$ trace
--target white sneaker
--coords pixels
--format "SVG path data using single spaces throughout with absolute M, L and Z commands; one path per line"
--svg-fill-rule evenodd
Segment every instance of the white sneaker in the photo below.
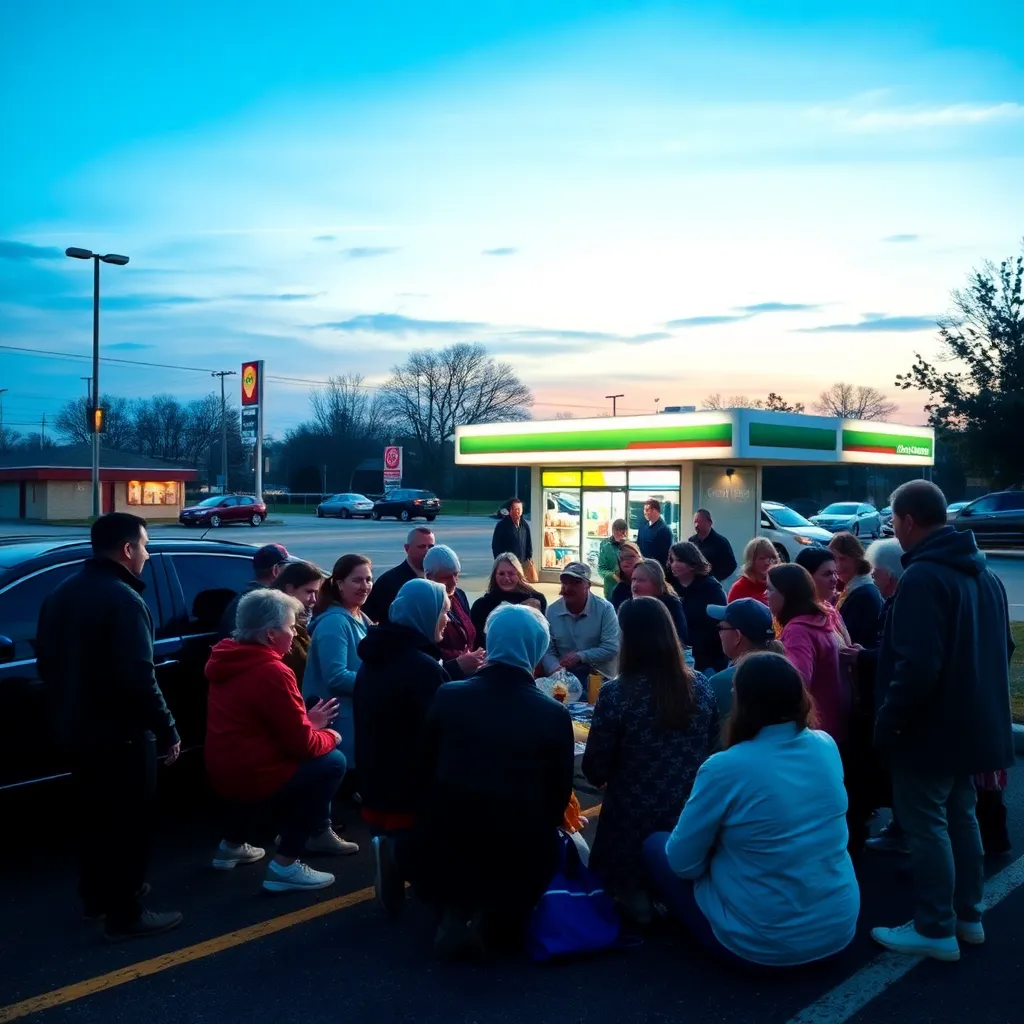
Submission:
M 359 850 L 358 844 L 344 840 L 330 827 L 323 832 L 316 836 L 310 837 L 305 846 L 306 851 L 312 853 L 348 856 L 357 854 Z
M 960 951 L 956 936 L 933 938 L 923 936 L 918 933 L 912 921 L 896 928 L 877 927 L 872 929 L 871 936 L 880 945 L 895 952 L 931 958 L 946 962 L 952 962 L 960 960 Z
M 960 941 L 970 945 L 982 945 L 985 941 L 985 934 L 982 922 L 971 922 L 963 921 L 958 919 L 957 924 L 957 936 Z
M 237 864 L 250 864 L 263 859 L 265 855 L 265 850 L 246 843 L 236 847 L 223 840 L 222 839 L 212 861 L 212 866 L 219 870 L 232 870 Z
M 281 892 L 299 890 L 315 890 L 330 887 L 335 881 L 335 877 L 332 873 L 318 871 L 297 860 L 288 866 L 283 866 L 274 861 L 270 861 L 265 879 L 262 884 L 263 889 L 270 892 Z

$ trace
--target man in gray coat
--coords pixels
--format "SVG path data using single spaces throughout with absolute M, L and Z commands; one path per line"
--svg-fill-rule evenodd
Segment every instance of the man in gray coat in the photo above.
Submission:
M 977 946 L 983 942 L 984 853 L 975 811 L 974 775 L 1008 768 L 1014 761 L 1008 663 L 1014 648 L 1010 633 L 1007 598 L 1001 581 L 989 570 L 972 534 L 947 525 L 945 496 L 933 483 L 917 479 L 898 488 L 891 497 L 894 533 L 903 549 L 903 573 L 884 629 L 876 683 L 881 704 L 875 725 L 875 743 L 893 773 L 893 808 L 909 838 L 915 901 L 914 921 L 896 928 L 873 928 L 872 938 L 893 951 L 948 961 L 960 959 L 959 940 Z

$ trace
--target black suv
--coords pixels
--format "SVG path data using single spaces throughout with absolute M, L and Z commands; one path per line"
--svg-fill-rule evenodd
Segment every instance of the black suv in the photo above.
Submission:
M 433 521 L 441 510 L 441 502 L 432 491 L 396 488 L 392 490 L 375 502 L 371 515 L 374 520 L 392 516 L 405 522 L 418 518 L 424 518 L 428 521 Z
M 205 737 L 206 701 L 205 664 L 222 615 L 229 601 L 253 578 L 253 545 L 194 540 L 152 540 L 148 546 L 151 557 L 143 570 L 144 597 L 154 619 L 156 676 L 181 733 L 183 750 L 200 747 Z M 0 791 L 66 774 L 66 766 L 51 732 L 46 701 L 36 667 L 36 628 L 42 600 L 61 582 L 76 572 L 91 553 L 88 542 L 47 541 L 0 545 Z
M 1003 544 L 1024 544 L 1024 491 L 1005 491 L 990 494 L 972 501 L 960 510 L 952 522 L 956 529 L 973 531 L 979 547 Z

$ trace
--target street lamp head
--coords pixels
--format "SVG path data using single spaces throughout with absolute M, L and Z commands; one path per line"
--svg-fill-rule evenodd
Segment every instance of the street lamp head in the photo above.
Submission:
M 65 250 L 65 254 L 67 257 L 79 259 L 91 259 L 94 255 L 90 250 L 74 247 L 70 247 Z
M 107 254 L 99 257 L 100 260 L 105 263 L 119 265 L 123 266 L 129 263 L 129 257 L 127 256 L 116 254 Z

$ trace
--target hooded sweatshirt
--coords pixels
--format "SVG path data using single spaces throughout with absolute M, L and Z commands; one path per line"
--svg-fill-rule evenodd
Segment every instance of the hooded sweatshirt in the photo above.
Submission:
M 366 635 L 369 623 L 364 615 L 355 616 L 337 604 L 333 604 L 311 621 L 309 631 L 311 637 L 302 687 L 302 695 L 308 704 L 320 699 L 336 698 L 338 702 L 338 714 L 334 726 L 342 737 L 342 750 L 351 769 L 355 767 L 355 753 L 352 705 L 352 692 L 360 662 L 357 651 L 358 645 Z
M 266 645 L 225 640 L 215 646 L 205 669 L 209 683 L 205 759 L 212 786 L 218 794 L 230 800 L 248 802 L 260 800 L 276 792 L 289 781 L 301 763 L 334 750 L 336 738 L 328 729 L 318 730 L 310 723 L 292 671 L 285 666 L 280 656 Z
M 801 615 L 790 620 L 783 629 L 779 639 L 783 645 L 787 657 L 800 673 L 814 701 L 818 713 L 820 729 L 829 734 L 838 744 L 846 740 L 851 702 L 850 688 L 841 671 L 839 656 L 839 640 L 825 615 Z
M 875 744 L 891 768 L 943 774 L 968 775 L 1001 770 L 1014 763 L 1012 724 L 1009 702 L 1008 664 L 1013 651 L 1006 594 L 1001 582 L 987 567 L 986 557 L 978 550 L 973 533 L 941 526 L 903 556 L 904 571 L 885 622 L 878 664 L 876 693 L 881 704 L 875 727 Z
M 490 646 L 488 650 L 488 664 L 503 664 L 524 670 L 532 675 L 546 653 L 550 639 L 549 629 L 546 619 L 538 612 L 526 607 L 508 604 L 499 607 L 490 617 L 488 631 Z

